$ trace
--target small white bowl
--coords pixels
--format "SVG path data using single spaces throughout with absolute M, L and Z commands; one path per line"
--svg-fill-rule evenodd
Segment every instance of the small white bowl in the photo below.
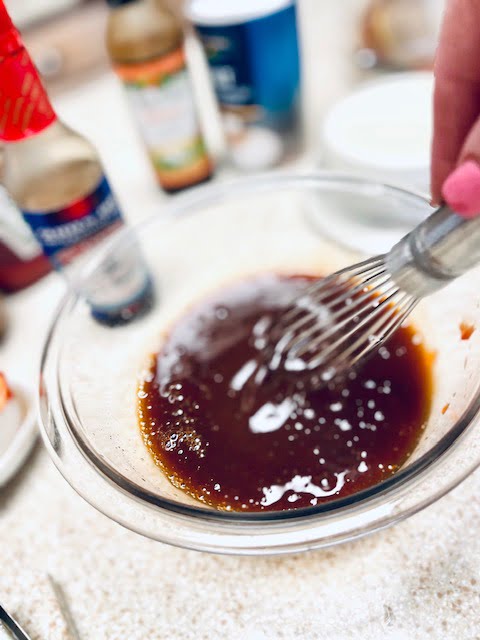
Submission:
M 6 407 L 0 414 L 0 488 L 7 484 L 20 469 L 35 444 L 38 434 L 35 403 L 33 399 L 33 392 L 17 382 L 13 381 L 10 385 L 14 394 L 14 398 L 10 400 Z
M 429 192 L 430 146 L 432 131 L 432 112 L 433 76 L 430 72 L 394 73 L 364 84 L 334 105 L 326 115 L 321 131 L 321 146 L 319 160 L 323 167 L 367 178 L 373 182 L 382 182 L 424 194 Z M 351 216 L 338 215 L 332 210 L 331 216 L 313 216 L 312 222 L 337 243 L 367 254 L 384 253 L 404 235 L 423 219 L 425 212 L 410 210 L 399 201 L 396 209 L 388 208 L 378 198 L 376 211 L 372 209 L 372 200 L 368 201 L 364 207 L 360 200 Z
M 427 193 L 429 189 L 430 148 L 432 132 L 433 73 L 420 71 L 416 72 L 391 74 L 362 85 L 331 108 L 324 121 L 321 134 L 323 161 L 327 168 L 346 171 L 371 179 Z

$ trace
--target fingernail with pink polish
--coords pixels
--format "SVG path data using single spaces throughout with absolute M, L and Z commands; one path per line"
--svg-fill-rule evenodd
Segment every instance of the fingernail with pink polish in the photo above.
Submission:
M 480 214 L 480 165 L 474 161 L 468 160 L 463 163 L 452 172 L 446 180 L 442 189 L 442 195 L 449 206 L 458 214 L 470 218 Z

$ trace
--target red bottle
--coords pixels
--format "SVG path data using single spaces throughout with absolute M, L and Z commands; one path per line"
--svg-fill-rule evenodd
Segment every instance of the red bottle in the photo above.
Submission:
M 21 218 L 21 213 L 9 199 L 5 190 L 0 187 L 0 291 L 7 293 L 18 291 L 32 284 L 51 271 L 51 264 Z M 2 56 L 8 55 L 17 46 L 15 34 L 4 27 L 4 18 L 1 18 L 2 27 L 0 31 L 0 48 Z M 6 110 L 2 109 L 1 125 L 5 126 L 5 121 Z M 3 173 L 3 148 L 0 160 L 0 173 Z M 2 83 L 1 92 L 8 91 L 9 87 Z M 5 11 L 1 2 L 0 14 Z
M 43 253 L 40 247 L 23 221 L 20 213 L 9 199 L 6 192 L 0 187 L 0 291 L 6 293 L 16 292 L 32 284 L 51 271 L 52 267 L 48 259 Z

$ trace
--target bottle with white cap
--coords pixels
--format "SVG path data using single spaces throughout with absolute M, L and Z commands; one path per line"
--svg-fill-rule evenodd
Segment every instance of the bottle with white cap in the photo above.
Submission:
M 298 150 L 301 144 L 300 99 L 300 69 L 297 27 L 296 2 L 291 0 L 191 0 L 186 5 L 186 13 L 194 25 L 204 47 L 221 111 L 232 162 L 241 169 L 252 170 L 264 169 L 278 164 Z

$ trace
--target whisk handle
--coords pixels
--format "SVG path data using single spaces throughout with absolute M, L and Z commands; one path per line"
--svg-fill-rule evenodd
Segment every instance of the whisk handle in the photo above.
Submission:
M 428 295 L 441 288 L 473 267 L 480 263 L 480 218 L 466 219 L 458 215 L 445 205 L 438 209 L 398 243 L 386 257 L 386 265 L 392 277 L 401 288 L 418 298 Z

